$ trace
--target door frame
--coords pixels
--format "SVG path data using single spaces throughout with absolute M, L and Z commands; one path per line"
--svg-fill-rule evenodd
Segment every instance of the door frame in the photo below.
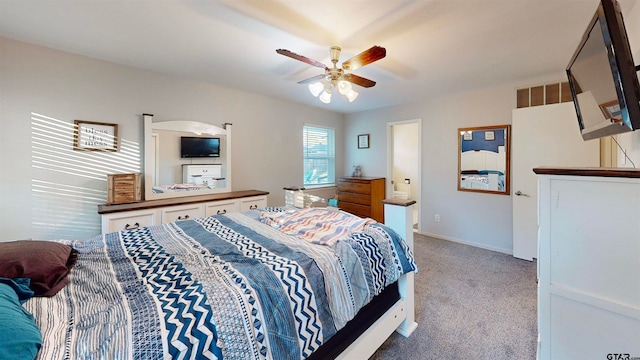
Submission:
M 420 118 L 406 120 L 387 122 L 387 164 L 386 187 L 386 198 L 393 198 L 393 187 L 392 183 L 393 177 L 393 161 L 394 157 L 393 130 L 393 126 L 412 124 L 418 124 L 418 165 L 416 187 L 418 190 L 418 194 L 412 194 L 411 198 L 417 202 L 417 232 L 421 234 L 422 228 L 422 201 L 421 197 L 422 158 L 422 119 Z

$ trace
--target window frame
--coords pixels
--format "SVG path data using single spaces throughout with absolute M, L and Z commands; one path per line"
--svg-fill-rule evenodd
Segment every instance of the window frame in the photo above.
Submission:
M 336 182 L 336 154 L 336 131 L 334 127 L 310 124 L 304 124 L 302 137 L 303 147 L 302 152 L 303 158 L 302 181 L 304 188 L 311 188 L 335 186 Z M 306 167 L 308 160 L 321 160 L 326 159 L 327 174 L 327 178 L 326 182 L 307 182 L 310 176 L 314 174 L 308 174 L 312 171 Z M 314 155 L 310 156 L 308 144 L 309 144 L 308 133 L 313 131 L 320 134 L 322 133 L 326 134 L 327 139 L 326 150 L 326 154 Z

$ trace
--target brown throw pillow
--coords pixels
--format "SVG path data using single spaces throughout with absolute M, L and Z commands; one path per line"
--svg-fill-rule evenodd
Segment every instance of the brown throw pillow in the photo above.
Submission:
M 0 242 L 0 276 L 13 279 L 20 278 L 30 278 L 30 289 L 35 292 L 35 296 L 53 296 L 68 283 L 67 276 L 77 259 L 77 252 L 70 246 L 52 241 L 18 240 L 19 241 Z

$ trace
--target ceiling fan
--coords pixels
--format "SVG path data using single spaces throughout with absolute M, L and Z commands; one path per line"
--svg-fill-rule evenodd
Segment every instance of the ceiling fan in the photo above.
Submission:
M 340 56 L 341 48 L 333 45 L 330 49 L 330 55 L 333 66 L 331 68 L 318 61 L 297 54 L 285 49 L 277 49 L 276 53 L 301 61 L 310 65 L 324 69 L 324 73 L 298 82 L 300 84 L 309 84 L 309 89 L 311 93 L 325 103 L 329 103 L 331 98 L 332 88 L 338 88 L 339 92 L 347 97 L 350 102 L 354 101 L 358 94 L 352 87 L 351 84 L 355 84 L 366 88 L 375 86 L 376 82 L 345 71 L 352 71 L 386 57 L 386 49 L 379 46 L 374 46 L 343 62 L 340 69 L 336 66 Z

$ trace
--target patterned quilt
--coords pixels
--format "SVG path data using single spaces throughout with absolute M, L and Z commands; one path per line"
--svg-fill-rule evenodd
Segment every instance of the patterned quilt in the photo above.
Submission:
M 61 241 L 72 245 L 79 253 L 78 260 L 70 275 L 70 283 L 53 298 L 34 298 L 24 305 L 35 316 L 45 340 L 38 359 L 301 359 L 308 356 L 346 324 L 366 304 L 387 285 L 396 281 L 401 274 L 416 270 L 411 252 L 397 234 L 380 223 L 361 224 L 356 231 L 347 231 L 341 238 L 326 242 L 299 238 L 296 234 L 288 234 L 265 222 L 265 212 L 253 211 L 221 215 L 113 233 L 79 241 Z M 282 209 L 268 209 L 270 214 Z M 313 226 L 326 226 L 321 221 Z

